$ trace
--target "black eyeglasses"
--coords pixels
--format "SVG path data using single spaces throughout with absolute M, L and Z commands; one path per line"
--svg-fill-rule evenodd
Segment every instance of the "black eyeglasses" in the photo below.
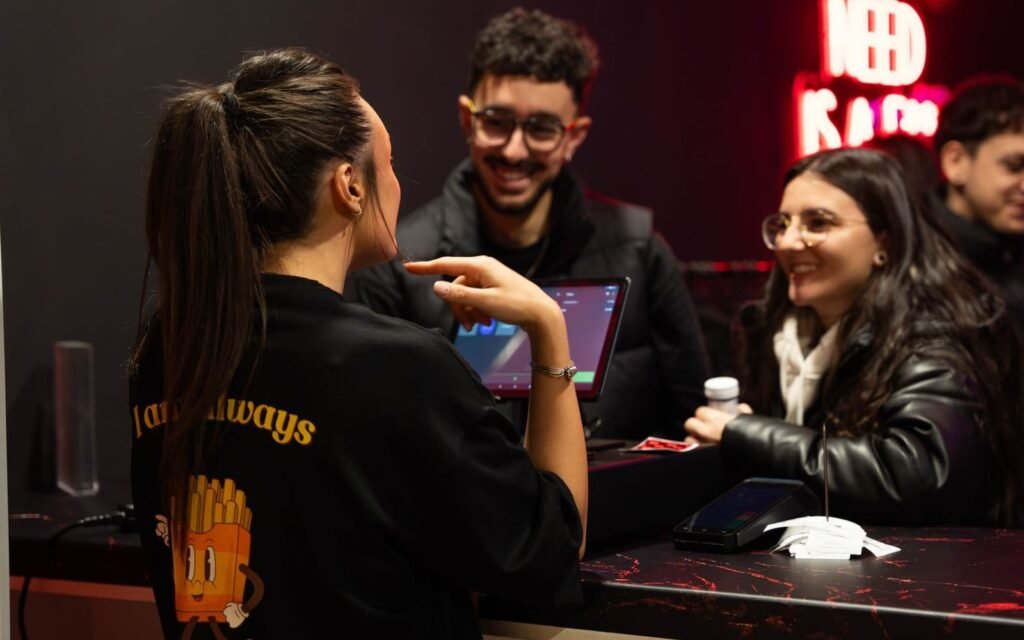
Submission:
M 528 150 L 535 153 L 547 153 L 553 151 L 561 142 L 566 132 L 574 128 L 578 122 L 578 117 L 567 124 L 563 124 L 557 117 L 548 115 L 537 115 L 518 120 L 511 111 L 493 108 L 477 109 L 471 100 L 467 100 L 473 118 L 474 140 L 478 145 L 488 147 L 500 147 L 508 143 L 517 127 L 522 127 L 524 142 Z

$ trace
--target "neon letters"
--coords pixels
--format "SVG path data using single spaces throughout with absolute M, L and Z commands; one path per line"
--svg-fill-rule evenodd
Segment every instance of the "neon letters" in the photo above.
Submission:
M 913 7 L 899 0 L 820 0 L 821 32 L 821 68 L 818 74 L 798 73 L 794 83 L 794 97 L 797 120 L 797 154 L 803 156 L 825 147 L 858 146 L 880 134 L 889 135 L 900 132 L 916 136 L 932 136 L 937 126 L 939 107 L 949 94 L 945 87 L 916 84 L 925 70 L 927 45 L 923 21 Z

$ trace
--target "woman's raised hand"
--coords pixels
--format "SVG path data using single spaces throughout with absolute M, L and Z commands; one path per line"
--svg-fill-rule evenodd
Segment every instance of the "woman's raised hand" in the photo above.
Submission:
M 477 322 L 489 323 L 492 318 L 522 327 L 529 336 L 532 360 L 544 366 L 561 368 L 571 364 L 565 319 L 558 304 L 537 286 L 493 258 L 481 257 L 446 257 L 424 262 L 410 262 L 405 265 L 410 273 L 424 275 L 447 275 L 454 278 L 453 282 L 439 281 L 434 283 L 434 292 L 449 304 L 457 320 L 467 326 Z M 573 383 L 564 377 L 551 377 L 535 370 L 532 375 L 531 390 L 524 444 L 534 465 L 539 469 L 553 472 L 565 482 L 573 496 L 585 531 L 588 506 L 588 480 L 586 452 L 578 401 Z M 585 539 L 579 549 L 581 558 L 585 547 Z
M 407 262 L 404 267 L 411 273 L 421 275 L 447 275 L 455 278 L 452 282 L 441 280 L 434 283 L 434 292 L 448 303 L 456 320 L 468 328 L 476 323 L 487 324 L 493 318 L 504 322 L 521 326 L 528 334 L 532 334 L 540 325 L 562 315 L 559 306 L 536 285 L 493 258 L 484 256 L 471 257 L 445 257 L 423 262 Z

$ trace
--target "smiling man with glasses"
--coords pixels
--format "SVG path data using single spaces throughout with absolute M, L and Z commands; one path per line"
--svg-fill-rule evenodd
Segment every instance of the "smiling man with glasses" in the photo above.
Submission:
M 703 400 L 706 359 L 692 304 L 670 247 L 653 229 L 651 212 L 645 208 L 588 195 L 567 166 L 587 137 L 593 122 L 583 108 L 598 65 L 595 43 L 576 25 L 537 11 L 515 9 L 493 19 L 476 37 L 471 56 L 468 89 L 458 100 L 460 122 L 468 147 L 468 158 L 454 169 L 439 197 L 400 221 L 397 235 L 401 251 L 420 260 L 444 255 L 491 255 L 529 278 L 630 276 L 632 284 L 602 398 L 582 407 L 587 428 L 595 436 L 639 438 L 652 433 L 683 438 L 682 423 Z M 391 263 L 358 274 L 351 285 L 357 299 L 375 310 L 448 331 L 454 323 L 450 309 L 432 293 L 432 280 L 408 275 L 399 263 Z

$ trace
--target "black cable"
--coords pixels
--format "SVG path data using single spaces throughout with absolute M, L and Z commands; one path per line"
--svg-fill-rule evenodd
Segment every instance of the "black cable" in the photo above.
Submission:
M 86 517 L 63 527 L 51 535 L 46 542 L 41 573 L 45 574 L 49 567 L 50 558 L 57 543 L 65 534 L 77 528 L 114 525 L 127 529 L 136 522 L 133 505 L 120 505 L 119 510 L 111 513 Z M 18 603 L 18 626 L 21 636 L 21 640 L 28 640 L 27 628 L 25 616 L 27 600 L 32 575 L 31 571 L 26 571 Z

